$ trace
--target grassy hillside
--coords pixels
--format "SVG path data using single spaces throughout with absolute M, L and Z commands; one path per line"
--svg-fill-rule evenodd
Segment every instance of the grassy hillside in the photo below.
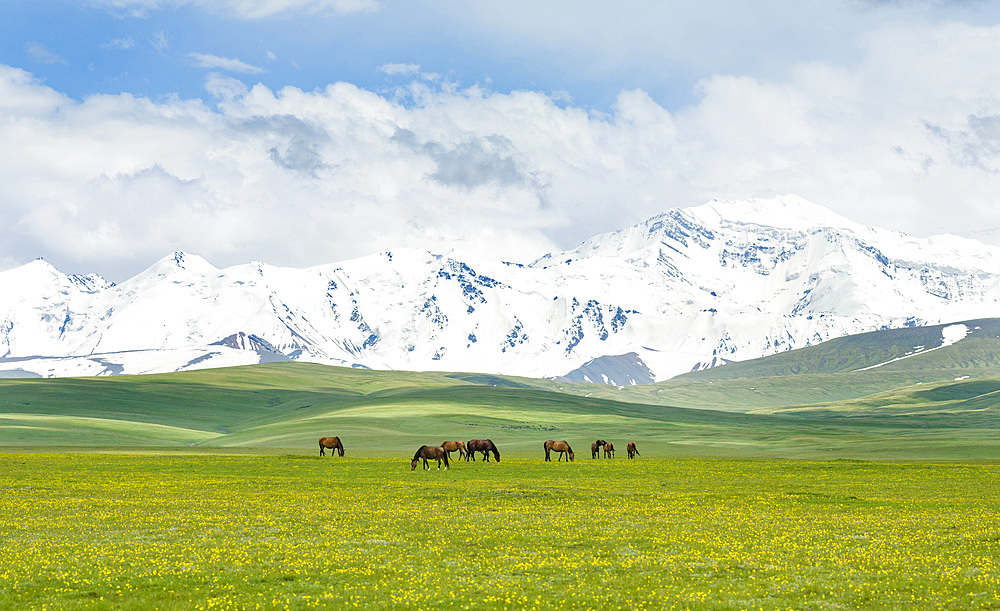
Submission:
M 601 396 L 616 394 L 619 399 L 650 403 L 745 412 L 759 412 L 768 408 L 789 408 L 813 405 L 846 402 L 919 384 L 947 384 L 957 380 L 985 378 L 1000 375 L 1000 319 L 983 319 L 964 322 L 971 332 L 964 340 L 942 348 L 942 330 L 950 325 L 886 330 L 835 339 L 814 346 L 688 374 L 652 386 L 622 389 L 607 388 L 596 392 Z
M 794 375 L 848 373 L 880 365 L 879 370 L 896 372 L 907 371 L 1000 370 L 1000 319 L 990 318 L 962 322 L 969 330 L 968 336 L 960 342 L 935 350 L 931 349 L 942 345 L 942 330 L 956 323 L 921 327 L 883 330 L 833 339 L 817 345 L 683 375 L 675 379 L 681 381 L 711 381 L 741 378 L 757 378 Z
M 645 389 L 658 395 L 658 404 L 580 396 L 598 391 L 624 397 L 628 390 L 481 375 L 369 371 L 296 363 L 273 364 L 152 376 L 35 380 L 0 380 L 0 446 L 64 447 L 282 448 L 304 453 L 316 452 L 316 438 L 327 434 L 343 437 L 349 456 L 409 453 L 419 445 L 451 439 L 492 438 L 508 456 L 541 456 L 542 441 L 551 438 L 568 440 L 580 457 L 586 457 L 590 442 L 599 436 L 615 441 L 623 455 L 625 440 L 635 440 L 645 455 L 697 456 L 888 457 L 982 458 L 996 456 L 1000 432 L 991 402 L 1000 382 L 977 380 L 919 385 L 908 395 L 875 394 L 865 400 L 814 404 L 792 401 L 787 397 L 832 393 L 842 383 L 837 374 L 720 381 Z M 723 406 L 731 411 L 663 405 L 668 399 L 682 397 L 678 405 Z M 757 401 L 737 404 L 735 385 Z M 888 407 L 906 404 L 908 412 Z

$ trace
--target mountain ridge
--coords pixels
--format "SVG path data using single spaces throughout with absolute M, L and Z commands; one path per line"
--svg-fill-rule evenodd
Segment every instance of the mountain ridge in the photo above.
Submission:
M 715 201 L 691 208 L 673 209 L 624 229 L 592 237 L 574 249 L 548 254 L 527 264 L 492 260 L 470 253 L 396 249 L 345 261 L 299 269 L 254 262 L 220 269 L 194 253 L 175 252 L 118 285 L 97 276 L 66 276 L 42 260 L 0 273 L 0 371 L 49 376 L 148 373 L 255 363 L 265 357 L 380 369 L 481 372 L 542 377 L 564 377 L 592 362 L 609 363 L 607 371 L 588 369 L 587 379 L 618 378 L 633 383 L 658 380 L 728 362 L 746 360 L 871 330 L 986 318 L 1000 310 L 1000 249 L 951 235 L 920 238 L 858 224 L 794 195 L 765 200 Z M 627 376 L 610 356 L 635 354 Z M 242 334 L 261 351 L 223 340 Z

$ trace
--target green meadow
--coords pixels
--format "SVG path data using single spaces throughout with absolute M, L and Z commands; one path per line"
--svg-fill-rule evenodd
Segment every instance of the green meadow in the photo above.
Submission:
M 997 608 L 1000 600 L 1000 464 L 988 464 L 644 458 L 546 463 L 537 458 L 453 464 L 451 470 L 411 471 L 407 458 L 322 458 L 294 455 L 227 455 L 22 453 L 1 455 L 0 490 L 0 607 L 5 608 L 370 608 L 798 608 Z
M 553 608 L 1000 608 L 1000 345 L 1000 323 L 976 320 L 976 334 L 951 346 L 918 354 L 941 330 L 905 329 L 858 336 L 641 387 L 611 387 L 471 373 L 384 372 L 287 363 L 136 377 L 0 380 L 0 608 Z M 502 462 L 454 462 L 449 470 L 410 470 L 410 458 L 419 445 L 489 437 L 501 448 Z M 577 455 L 574 463 L 542 461 L 545 439 L 569 440 Z M 346 457 L 318 457 L 317 438 L 338 434 L 347 448 Z M 591 460 L 588 445 L 598 437 L 616 442 L 616 460 Z M 625 442 L 633 440 L 642 454 L 637 460 L 625 459 Z

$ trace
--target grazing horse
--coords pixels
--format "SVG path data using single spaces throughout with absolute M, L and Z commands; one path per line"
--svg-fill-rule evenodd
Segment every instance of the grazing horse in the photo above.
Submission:
M 564 455 L 568 454 L 568 461 L 573 461 L 575 456 L 569 444 L 565 441 L 559 441 L 549 440 L 544 443 L 545 457 L 545 461 L 550 461 L 550 452 L 555 451 L 559 453 L 559 457 L 557 461 L 561 461 Z
M 636 456 L 640 455 L 636 447 L 635 442 L 628 442 L 626 447 L 628 458 L 631 459 Z
M 445 441 L 440 445 L 450 454 L 451 452 L 458 451 L 459 455 L 459 460 L 462 460 L 467 455 L 466 444 L 462 441 Z
M 592 459 L 599 458 L 600 456 L 600 450 L 604 447 L 607 442 L 603 440 L 599 439 L 596 442 L 591 444 Z
M 467 442 L 466 446 L 467 452 L 467 456 L 470 460 L 475 461 L 475 452 L 482 452 L 483 456 L 485 462 L 489 462 L 489 457 L 488 453 L 492 452 L 497 462 L 500 462 L 500 454 L 495 444 L 489 439 L 475 439 Z
M 613 458 L 615 451 L 614 444 L 611 442 L 606 442 L 604 446 L 604 458 Z
M 320 456 L 325 456 L 324 448 L 331 449 L 331 457 L 333 454 L 333 450 L 338 450 L 341 457 L 343 457 L 345 453 L 344 447 L 339 437 L 321 437 L 319 440 L 319 446 Z
M 425 445 L 420 447 L 414 455 L 411 464 L 411 471 L 417 467 L 418 462 L 423 459 L 424 469 L 429 470 L 429 465 L 428 460 L 437 460 L 438 464 L 438 471 L 441 467 L 441 461 L 444 460 L 445 469 L 449 469 L 449 453 L 441 446 L 429 446 Z

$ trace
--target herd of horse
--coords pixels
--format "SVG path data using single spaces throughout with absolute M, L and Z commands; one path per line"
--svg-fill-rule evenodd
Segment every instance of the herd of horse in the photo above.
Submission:
M 565 441 L 547 440 L 544 445 L 545 455 L 545 461 L 551 461 L 550 453 L 554 451 L 560 454 L 557 461 L 561 460 L 565 457 L 570 461 L 574 460 L 575 456 L 573 451 L 569 444 Z M 614 458 L 615 450 L 613 442 L 599 439 L 591 444 L 592 459 L 599 458 L 603 450 L 604 458 Z M 641 454 L 637 450 L 635 442 L 629 441 L 626 446 L 627 455 L 630 460 Z
M 467 442 L 457 441 L 445 441 L 439 446 L 422 445 L 415 453 L 411 462 L 411 471 L 416 468 L 419 461 L 423 460 L 424 469 L 429 469 L 428 460 L 437 460 L 439 470 L 443 460 L 446 470 L 449 466 L 449 458 L 451 453 L 457 451 L 461 460 L 476 462 L 475 453 L 481 453 L 484 461 L 489 462 L 489 456 L 492 452 L 496 462 L 500 462 L 500 453 L 493 441 L 489 439 L 475 439 Z
M 424 469 L 430 469 L 429 461 L 436 460 L 439 470 L 443 461 L 445 469 L 449 468 L 450 454 L 457 451 L 459 460 L 476 461 L 475 455 L 481 452 L 484 462 L 490 462 L 489 457 L 492 453 L 496 461 L 500 463 L 500 452 L 491 439 L 475 439 L 467 442 L 457 441 L 446 441 L 438 446 L 423 445 L 415 453 L 411 462 L 411 470 L 415 470 L 422 459 Z M 546 440 L 544 444 L 545 461 L 551 461 L 551 452 L 559 453 L 557 462 L 562 460 L 573 461 L 576 455 L 567 441 Z M 325 456 L 325 449 L 330 449 L 332 456 L 334 451 L 338 451 L 341 458 L 345 455 L 345 449 L 339 437 L 320 437 L 319 442 L 320 456 Z M 599 438 L 591 445 L 592 459 L 599 458 L 602 451 L 605 458 L 614 458 L 615 449 L 613 443 Z M 625 447 L 629 460 L 639 455 L 635 442 L 629 441 Z

